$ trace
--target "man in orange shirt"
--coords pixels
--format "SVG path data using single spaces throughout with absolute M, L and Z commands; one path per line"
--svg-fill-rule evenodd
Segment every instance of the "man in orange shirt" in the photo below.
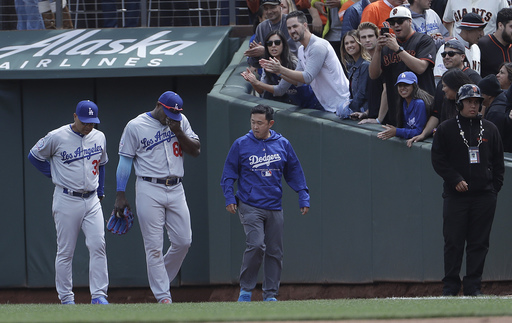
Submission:
M 390 27 L 386 21 L 390 16 L 391 9 L 406 3 L 406 0 L 379 0 L 366 6 L 362 13 L 361 22 L 371 22 L 375 24 L 379 29 L 383 27 Z

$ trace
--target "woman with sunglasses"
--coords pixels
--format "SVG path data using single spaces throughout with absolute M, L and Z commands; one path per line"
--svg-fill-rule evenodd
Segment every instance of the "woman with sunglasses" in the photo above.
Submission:
M 512 84 L 512 63 L 508 62 L 503 62 L 505 63 L 502 63 L 496 76 L 500 84 L 502 90 L 508 90 L 509 88 Z
M 350 100 L 347 105 L 344 105 L 339 114 L 337 112 L 338 117 L 345 119 L 349 117 L 356 119 L 359 119 L 361 115 L 367 112 L 368 108 L 368 101 L 366 96 L 366 92 L 369 75 L 368 72 L 368 68 L 371 58 L 367 50 L 360 42 L 358 32 L 355 30 L 351 30 L 342 37 L 340 50 L 341 52 L 341 62 L 349 80 Z
M 300 86 L 292 84 L 284 80 L 278 75 L 262 70 L 261 80 L 258 80 L 248 67 L 244 72 L 241 73 L 245 80 L 251 84 L 254 90 L 260 94 L 263 98 L 297 105 L 302 108 L 323 109 L 313 92 L 310 86 L 306 84 Z M 285 37 L 280 30 L 274 30 L 268 34 L 265 40 L 265 59 L 273 58 L 279 60 L 281 65 L 290 69 L 294 70 L 297 63 L 297 58 L 291 52 Z M 285 93 L 280 96 L 276 96 L 276 93 Z M 278 89 L 274 88 L 276 85 Z

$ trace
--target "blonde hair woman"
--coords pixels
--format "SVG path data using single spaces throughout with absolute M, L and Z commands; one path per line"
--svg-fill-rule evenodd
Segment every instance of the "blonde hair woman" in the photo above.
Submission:
M 367 50 L 361 43 L 359 39 L 358 31 L 354 30 L 351 30 L 342 37 L 340 52 L 341 61 L 348 79 L 349 79 L 350 101 L 345 108 L 336 115 L 343 119 L 350 117 L 358 119 L 360 114 L 367 113 L 368 107 L 366 92 L 367 84 L 369 75 L 368 70 L 371 58 Z

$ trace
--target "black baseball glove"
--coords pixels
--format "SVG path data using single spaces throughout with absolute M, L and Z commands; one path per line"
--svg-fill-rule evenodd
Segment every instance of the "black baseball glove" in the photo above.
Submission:
M 125 207 L 122 217 L 118 217 L 115 213 L 114 209 L 107 223 L 107 230 L 115 234 L 122 235 L 128 232 L 132 228 L 134 220 L 133 214 L 128 207 Z

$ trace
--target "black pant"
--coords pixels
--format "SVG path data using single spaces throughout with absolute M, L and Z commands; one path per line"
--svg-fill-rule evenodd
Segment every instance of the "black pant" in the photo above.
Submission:
M 464 193 L 444 196 L 443 215 L 443 233 L 445 242 L 444 249 L 444 267 L 445 271 L 443 295 L 458 295 L 461 285 L 460 272 L 466 242 L 466 274 L 463 279 L 463 295 L 472 295 L 476 292 L 480 292 L 482 275 L 485 261 L 489 246 L 489 239 L 497 201 L 497 194 L 493 192 L 481 192 L 479 193 Z

